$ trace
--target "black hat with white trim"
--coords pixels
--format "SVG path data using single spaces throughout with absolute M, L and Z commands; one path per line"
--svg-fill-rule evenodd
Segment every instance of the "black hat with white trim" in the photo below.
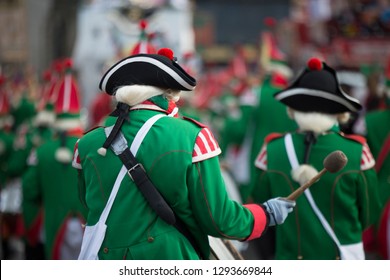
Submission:
M 185 71 L 181 66 L 176 63 L 172 50 L 166 48 L 162 48 L 155 54 L 139 54 L 130 56 L 121 60 L 112 66 L 103 76 L 99 84 L 99 88 L 103 91 L 111 95 L 115 94 L 118 88 L 125 86 L 147 86 L 178 91 L 193 91 L 196 85 L 196 80 Z M 107 149 L 116 137 L 124 122 L 128 117 L 129 105 L 118 101 L 116 110 L 109 115 L 118 117 L 110 133 L 101 147 L 97 151 L 100 155 L 105 156 Z
M 275 94 L 274 97 L 281 102 L 295 110 L 305 112 L 318 112 L 328 114 L 336 114 L 346 112 L 358 112 L 362 107 L 358 100 L 350 96 L 343 91 L 336 76 L 336 71 L 317 58 L 312 58 L 308 61 L 307 66 L 297 79 L 287 88 Z
M 158 54 L 139 54 L 130 56 L 123 59 L 112 66 L 103 76 L 99 84 L 99 88 L 103 91 L 111 95 L 113 95 L 118 87 L 129 85 L 144 85 L 153 86 L 164 89 L 168 89 L 188 91 L 193 91 L 196 85 L 196 80 L 185 71 L 175 60 L 173 53 L 170 49 L 164 48 L 158 51 Z

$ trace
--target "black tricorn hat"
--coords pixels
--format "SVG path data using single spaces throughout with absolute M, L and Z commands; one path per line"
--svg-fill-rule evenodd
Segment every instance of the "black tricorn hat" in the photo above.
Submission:
M 294 82 L 285 89 L 275 94 L 274 97 L 281 102 L 293 109 L 304 112 L 317 112 L 329 114 L 334 114 L 348 112 L 356 112 L 362 109 L 360 102 L 343 91 L 337 78 L 335 70 L 317 58 L 312 58 L 308 61 L 307 66 Z
M 103 76 L 99 84 L 99 88 L 103 91 L 111 95 L 113 95 L 116 89 L 121 86 L 132 85 L 142 85 L 153 86 L 165 89 L 192 91 L 196 85 L 196 80 L 185 71 L 175 60 L 173 53 L 170 49 L 165 48 L 158 50 L 158 54 L 138 54 L 127 57 L 114 64 Z

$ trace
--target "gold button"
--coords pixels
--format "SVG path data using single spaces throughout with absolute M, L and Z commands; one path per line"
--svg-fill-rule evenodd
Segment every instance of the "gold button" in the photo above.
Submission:
M 303 258 L 303 256 L 299 255 L 297 258 L 300 260 L 304 259 Z
M 340 256 L 338 256 L 337 255 L 336 260 L 340 260 Z
M 109 251 L 107 247 L 106 246 L 103 250 L 104 253 L 108 253 L 108 251 Z
M 148 237 L 148 242 L 153 242 L 154 240 L 154 238 L 152 237 Z

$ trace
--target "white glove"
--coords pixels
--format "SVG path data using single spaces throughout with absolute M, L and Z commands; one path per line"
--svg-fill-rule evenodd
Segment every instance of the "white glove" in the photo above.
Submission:
M 295 201 L 289 200 L 279 197 L 268 200 L 264 204 L 266 207 L 267 212 L 268 212 L 270 217 L 270 221 L 269 226 L 279 225 L 283 223 L 287 217 L 289 213 L 293 211 L 293 207 L 295 207 L 296 203 Z

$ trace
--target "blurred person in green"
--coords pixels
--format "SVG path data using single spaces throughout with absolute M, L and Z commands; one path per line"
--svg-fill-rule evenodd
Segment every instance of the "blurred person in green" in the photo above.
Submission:
M 383 82 L 378 85 L 379 90 L 382 94 L 381 106 L 377 109 L 368 111 L 365 116 L 365 124 L 366 130 L 365 135 L 369 146 L 376 161 L 375 170 L 377 171 L 379 184 L 379 194 L 383 207 L 374 226 L 365 232 L 366 250 L 371 254 L 373 258 L 386 259 L 390 259 L 390 183 L 390 98 L 390 58 L 389 56 L 383 77 Z
M 55 112 L 56 116 L 54 127 L 54 136 L 31 151 L 28 160 L 28 168 L 23 177 L 23 214 L 27 238 L 29 242 L 36 241 L 37 233 L 40 229 L 40 222 L 43 222 L 45 259 L 60 259 L 67 260 L 76 259 L 80 251 L 83 231 L 82 225 L 86 220 L 86 208 L 80 203 L 77 186 L 77 173 L 71 166 L 73 149 L 77 139 L 83 135 L 83 127 L 80 117 L 80 100 L 78 85 L 72 71 L 72 60 L 64 60 L 65 69 L 56 86 Z
M 2 253 L 1 259 L 10 259 L 14 258 L 14 252 L 15 250 L 12 246 L 12 241 L 14 237 L 16 229 L 16 223 L 14 211 L 17 210 L 17 201 L 16 203 L 16 210 L 15 208 L 14 198 L 15 198 L 12 186 L 8 184 L 8 179 L 6 167 L 12 152 L 12 147 L 14 139 L 14 135 L 12 132 L 13 118 L 10 112 L 10 105 L 5 76 L 1 75 L 0 78 L 0 192 L 1 196 L 0 211 L 0 219 L 1 223 L 0 230 Z
M 91 130 L 76 143 L 73 166 L 79 170 L 81 198 L 89 208 L 88 217 L 80 259 L 94 259 L 111 260 L 118 259 L 141 260 L 184 259 L 191 260 L 208 259 L 210 254 L 209 235 L 216 237 L 237 240 L 249 240 L 260 237 L 268 227 L 283 223 L 285 218 L 294 208 L 294 202 L 273 199 L 264 204 L 253 204 L 241 205 L 228 197 L 220 171 L 218 156 L 221 152 L 218 144 L 209 128 L 205 125 L 196 121 L 179 115 L 176 102 L 180 97 L 180 91 L 192 91 L 196 85 L 196 80 L 186 72 L 175 60 L 172 50 L 163 48 L 156 54 L 138 54 L 122 59 L 112 66 L 103 76 L 99 85 L 100 89 L 115 97 L 120 105 L 117 108 L 118 118 L 113 126 Z M 141 177 L 141 185 L 148 181 L 143 169 L 150 180 L 176 215 L 175 220 L 181 220 L 184 228 L 191 232 L 194 240 L 176 228 L 175 221 L 160 218 L 161 208 L 153 209 L 146 199 L 150 193 L 142 193 L 135 182 Z M 125 152 L 111 150 L 121 138 L 126 140 L 120 146 L 134 155 L 141 164 L 127 170 L 122 162 L 129 159 Z M 270 215 L 271 209 L 275 211 L 274 216 Z
M 312 178 L 323 168 L 323 159 L 333 151 L 340 150 L 345 154 L 348 160 L 345 168 L 335 173 L 326 172 L 319 180 L 296 199 L 297 208 L 293 215 L 287 218 L 285 223 L 276 229 L 276 259 L 301 259 L 306 260 L 365 259 L 362 236 L 363 232 L 376 221 L 381 205 L 379 198 L 377 176 L 374 168 L 375 162 L 365 138 L 358 135 L 348 135 L 341 132 L 339 124 L 347 121 L 351 112 L 356 112 L 362 109 L 361 104 L 342 90 L 337 79 L 335 70 L 317 58 L 312 58 L 294 82 L 285 89 L 275 94 L 275 99 L 286 105 L 290 116 L 297 122 L 298 129 L 290 133 L 273 133 L 268 135 L 256 159 L 257 175 L 253 188 L 255 202 L 275 196 L 286 197 L 296 189 Z

